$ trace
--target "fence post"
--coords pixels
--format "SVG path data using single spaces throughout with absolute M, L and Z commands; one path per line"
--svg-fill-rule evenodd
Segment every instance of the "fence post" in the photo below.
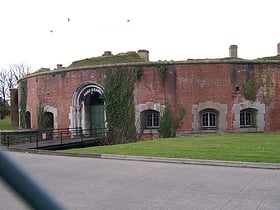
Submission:
M 38 136 L 39 132 L 37 132 L 36 135 L 36 148 L 38 148 Z
M 32 135 L 30 131 L 29 135 L 30 143 L 32 142 Z
M 7 139 L 7 147 L 9 147 L 10 143 L 10 139 L 8 134 Z
M 82 129 L 83 128 L 79 127 L 79 132 L 81 140 L 82 142 L 83 140 L 83 136 Z
M 1 146 L 2 144 L 6 146 L 7 142 L 6 138 L 6 134 L 4 132 L 3 137 L 1 135 Z
M 62 139 L 63 131 L 60 131 L 60 136 L 61 144 L 62 146 Z

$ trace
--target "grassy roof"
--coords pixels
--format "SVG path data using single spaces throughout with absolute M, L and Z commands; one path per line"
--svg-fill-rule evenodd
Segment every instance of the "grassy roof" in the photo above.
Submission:
M 254 59 L 259 61 L 266 60 L 276 60 L 280 61 L 280 55 L 276 55 L 276 56 L 265 57 Z
M 127 63 L 136 62 L 145 62 L 145 60 L 139 56 L 136 52 L 129 52 L 125 53 L 121 53 L 114 55 L 105 55 L 96 57 L 88 58 L 72 62 L 72 64 L 68 67 L 74 67 L 91 66 L 109 64 Z

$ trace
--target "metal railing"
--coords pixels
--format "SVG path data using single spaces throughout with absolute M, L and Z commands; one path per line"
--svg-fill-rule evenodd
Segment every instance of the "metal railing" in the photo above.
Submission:
M 61 129 L 57 129 L 35 130 L 26 130 L 8 131 L 0 132 L 1 145 L 8 147 L 18 144 L 35 144 L 37 149 L 40 145 L 52 141 L 53 144 L 64 144 L 82 141 L 91 141 L 95 140 L 97 141 L 101 141 L 105 139 L 107 135 L 107 129 L 105 128 L 86 129 L 78 128 L 65 128 Z

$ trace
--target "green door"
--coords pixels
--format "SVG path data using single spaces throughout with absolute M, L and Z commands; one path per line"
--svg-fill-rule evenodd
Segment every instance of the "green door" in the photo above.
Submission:
M 105 121 L 104 112 L 104 105 L 93 105 L 91 106 L 90 107 L 90 121 L 91 135 L 95 136 L 96 137 L 100 137 L 104 136 Z

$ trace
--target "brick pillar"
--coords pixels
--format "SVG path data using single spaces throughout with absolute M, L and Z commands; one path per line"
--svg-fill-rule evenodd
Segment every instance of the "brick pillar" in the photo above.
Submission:
M 280 43 L 278 43 L 277 46 L 277 55 L 280 55 Z
M 19 124 L 19 118 L 18 97 L 18 89 L 16 88 L 12 88 L 14 89 L 10 89 L 10 111 L 11 121 L 12 125 L 18 126 Z

